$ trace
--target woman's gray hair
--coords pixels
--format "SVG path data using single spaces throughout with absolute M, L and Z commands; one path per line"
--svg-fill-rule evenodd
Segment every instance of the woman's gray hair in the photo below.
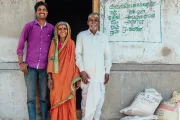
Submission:
M 69 23 L 63 21 L 59 21 L 61 22 L 58 22 L 56 26 L 63 25 L 65 25 L 67 28 L 67 24 Z

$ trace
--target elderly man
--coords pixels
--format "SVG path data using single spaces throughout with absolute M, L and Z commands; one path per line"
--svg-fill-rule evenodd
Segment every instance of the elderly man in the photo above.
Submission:
M 79 33 L 77 37 L 76 52 L 76 63 L 79 69 L 80 69 L 82 80 L 81 86 L 82 92 L 82 101 L 81 105 L 82 111 L 82 120 L 100 120 L 102 106 L 103 106 L 105 94 L 105 85 L 109 80 L 109 76 L 111 65 L 112 65 L 111 60 L 111 56 L 109 47 L 108 42 L 108 37 L 104 34 L 99 31 L 98 30 L 100 21 L 99 20 L 99 15 L 96 13 L 91 13 L 88 17 L 88 21 L 89 29 L 85 31 Z

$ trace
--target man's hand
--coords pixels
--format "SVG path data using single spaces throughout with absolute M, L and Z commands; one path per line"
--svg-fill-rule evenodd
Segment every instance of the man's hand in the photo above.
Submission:
M 26 75 L 28 74 L 28 69 L 27 68 L 28 64 L 26 63 L 21 63 L 20 66 L 19 66 L 21 71 Z
M 53 80 L 48 80 L 48 87 L 49 89 L 53 89 Z
M 86 84 L 88 84 L 88 79 L 90 79 L 89 75 L 84 71 L 81 72 L 82 81 Z
M 107 73 L 106 72 L 105 77 L 104 84 L 107 84 L 109 80 L 109 74 Z

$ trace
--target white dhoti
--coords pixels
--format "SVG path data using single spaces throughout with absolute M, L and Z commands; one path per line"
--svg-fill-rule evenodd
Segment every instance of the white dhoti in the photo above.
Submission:
M 82 100 L 81 104 L 82 114 L 82 120 L 100 120 L 101 114 L 101 110 L 104 102 L 105 92 L 105 87 L 104 83 L 100 82 L 89 82 L 89 84 L 84 84 L 82 81 L 81 85 L 82 93 Z

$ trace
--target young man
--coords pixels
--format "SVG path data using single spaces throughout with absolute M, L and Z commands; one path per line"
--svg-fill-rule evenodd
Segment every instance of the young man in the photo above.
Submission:
M 108 37 L 104 34 L 99 31 L 98 32 L 99 24 L 99 15 L 96 13 L 91 13 L 88 17 L 88 21 L 89 29 L 85 31 L 79 33 L 77 37 L 76 50 L 76 63 L 80 70 L 82 79 L 81 87 L 82 89 L 82 101 L 81 105 L 82 111 L 82 120 L 100 120 L 102 106 L 103 106 L 105 94 L 105 85 L 109 80 L 109 76 L 111 65 L 112 65 L 111 60 L 111 56 L 109 47 L 108 42 Z
M 42 120 L 46 120 L 47 110 L 47 100 L 46 96 L 47 92 L 47 74 L 46 70 L 47 64 L 47 58 L 50 45 L 53 35 L 54 28 L 52 24 L 47 23 L 46 18 L 48 14 L 48 8 L 47 4 L 41 1 L 37 2 L 34 8 L 35 10 L 36 20 L 28 23 L 25 26 L 21 34 L 18 45 L 17 50 L 18 59 L 19 63 L 20 70 L 24 73 L 25 77 L 25 80 L 27 88 L 27 104 L 28 108 L 29 120 L 36 120 L 36 86 L 37 80 L 39 80 L 40 108 Z M 23 55 L 24 45 L 26 41 L 27 43 L 26 61 L 23 61 Z

